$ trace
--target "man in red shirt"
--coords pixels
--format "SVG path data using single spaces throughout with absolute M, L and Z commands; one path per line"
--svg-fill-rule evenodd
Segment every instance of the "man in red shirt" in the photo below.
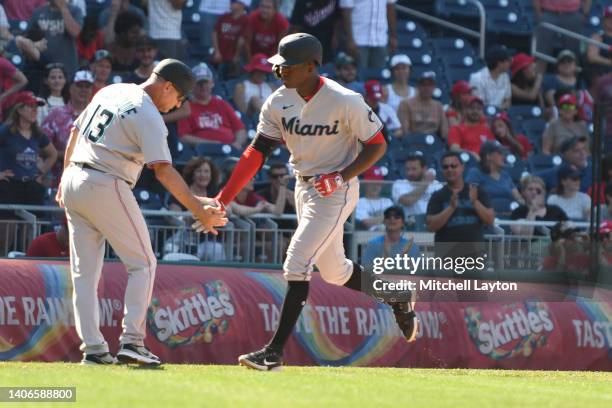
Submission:
M 68 231 L 65 218 L 58 230 L 42 234 L 33 240 L 27 249 L 26 256 L 31 257 L 48 257 L 52 258 L 69 257 L 69 240 Z
M 244 36 L 248 26 L 248 17 L 245 9 L 250 6 L 251 0 L 232 0 L 230 12 L 222 15 L 216 22 L 212 37 L 214 52 L 212 60 L 214 64 L 220 64 L 224 63 L 237 65 L 239 61 L 241 49 L 244 45 Z
M 192 69 L 197 81 L 193 91 L 193 97 L 189 102 L 191 113 L 189 117 L 178 122 L 178 132 L 180 140 L 184 143 L 194 146 L 201 143 L 216 143 L 231 144 L 241 150 L 246 142 L 246 132 L 243 124 L 229 104 L 217 96 L 212 94 L 214 83 L 212 71 L 205 63 L 200 63 Z
M 483 109 L 484 105 L 482 100 L 476 96 L 471 96 L 469 99 L 464 122 L 458 125 L 452 126 L 449 131 L 448 141 L 448 145 L 451 150 L 459 151 L 463 150 L 468 152 L 474 156 L 479 161 L 479 153 L 481 145 L 487 140 L 495 140 L 491 130 L 488 125 L 484 117 Z
M 262 53 L 269 57 L 275 54 L 277 50 L 277 46 L 282 37 L 288 32 L 289 22 L 283 15 L 277 12 L 276 6 L 274 0 L 261 0 L 258 9 L 254 11 L 248 16 L 249 20 L 249 25 L 246 35 L 246 43 L 248 58 L 255 54 Z

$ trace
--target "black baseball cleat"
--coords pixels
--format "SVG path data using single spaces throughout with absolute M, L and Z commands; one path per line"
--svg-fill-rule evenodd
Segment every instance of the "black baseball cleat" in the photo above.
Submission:
M 282 354 L 272 350 L 268 347 L 265 347 L 261 350 L 239 356 L 238 360 L 239 364 L 250 368 L 262 371 L 279 371 L 282 366 Z
M 406 301 L 388 301 L 386 302 L 392 309 L 397 323 L 407 342 L 411 342 L 415 340 L 418 332 L 418 320 L 414 311 L 414 307 L 416 302 L 416 292 L 412 291 L 409 291 L 409 299 Z
M 135 364 L 157 366 L 162 364 L 158 356 L 149 351 L 146 347 L 133 344 L 122 344 L 118 353 L 117 354 L 117 358 L 121 363 L 128 364 Z
M 85 354 L 83 359 L 81 362 L 82 365 L 112 365 L 118 363 L 117 359 L 111 354 L 108 351 L 103 353 L 91 354 Z

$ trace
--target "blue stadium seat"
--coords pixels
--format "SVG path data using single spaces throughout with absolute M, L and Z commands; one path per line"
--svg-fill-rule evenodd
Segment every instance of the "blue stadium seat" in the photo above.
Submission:
M 543 111 L 539 106 L 535 105 L 529 105 L 520 104 L 516 105 L 513 105 L 508 108 L 508 114 L 510 118 L 514 121 L 520 121 L 528 119 L 537 119 L 542 117 Z
M 492 199 L 491 200 L 491 206 L 495 211 L 497 216 L 498 215 L 507 215 L 511 213 L 512 211 L 512 204 L 514 201 L 510 199 L 504 198 L 494 198 Z
M 162 206 L 162 201 L 159 195 L 146 189 L 134 189 L 133 192 L 137 202 L 140 208 L 144 209 L 159 210 Z
M 290 154 L 287 148 L 283 146 L 284 147 L 278 147 L 272 151 L 269 157 L 269 160 L 276 161 L 284 163 L 288 162 L 290 155 Z
M 406 151 L 414 153 L 419 152 L 426 156 L 432 156 L 437 153 L 444 150 L 444 143 L 438 136 L 427 134 L 407 134 L 402 137 L 403 146 Z
M 542 143 L 542 136 L 547 124 L 544 120 L 535 118 L 531 119 L 523 119 L 520 121 L 522 129 L 527 137 L 534 147 L 536 152 L 540 152 Z
M 554 155 L 537 154 L 533 154 L 528 157 L 529 166 L 531 173 L 536 173 L 560 165 L 562 160 L 560 156 Z
M 398 19 L 396 23 L 396 29 L 398 36 L 405 34 L 410 34 L 415 38 L 427 38 L 428 34 L 421 24 L 415 20 L 407 19 L 406 20 L 402 19 Z
M 506 158 L 506 165 L 505 170 L 508 172 L 515 184 L 518 184 L 525 174 L 526 175 L 528 172 L 527 163 L 520 158 L 510 153 Z
M 450 52 L 459 52 L 465 55 L 476 56 L 477 52 L 476 51 L 470 42 L 463 38 L 459 37 L 443 37 L 439 38 L 436 38 L 429 40 L 433 48 L 438 55 L 443 57 L 445 55 Z
M 184 166 L 186 162 L 187 162 L 192 158 L 197 155 L 196 151 L 191 147 L 185 143 L 179 142 L 178 147 L 178 157 L 174 161 L 177 166 Z
M 464 0 L 436 0 L 436 9 L 438 14 L 447 18 L 453 16 L 466 17 L 470 17 L 477 18 L 479 15 L 476 6 Z
M 503 9 L 495 9 L 491 10 L 487 9 L 486 28 L 487 32 L 506 34 L 525 35 L 531 35 L 531 26 L 528 20 L 523 17 L 519 8 L 510 11 Z
M 239 157 L 242 152 L 237 149 L 232 145 L 216 143 L 201 143 L 195 147 L 195 151 L 197 155 L 202 156 L 214 158 L 224 158 L 230 156 Z

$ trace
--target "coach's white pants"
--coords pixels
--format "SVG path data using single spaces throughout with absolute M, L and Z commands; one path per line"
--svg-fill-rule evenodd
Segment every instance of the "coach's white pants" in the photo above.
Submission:
M 86 353 L 98 353 L 108 351 L 108 345 L 99 329 L 100 321 L 97 291 L 102 269 L 104 253 L 104 244 L 106 238 L 126 267 L 128 275 L 128 280 L 125 295 L 123 329 L 120 339 L 120 343 L 131 343 L 142 345 L 146 331 L 146 313 L 152 294 L 156 264 L 156 259 L 152 249 L 147 226 L 132 192 L 126 182 L 95 170 L 83 169 L 76 166 L 69 166 L 62 177 L 62 188 L 70 236 L 70 259 L 76 329 L 83 343 L 81 349 Z
M 283 267 L 285 278 L 290 281 L 298 281 L 309 280 L 311 276 L 313 265 L 316 265 L 322 277 L 326 282 L 337 285 L 343 285 L 351 276 L 353 269 L 353 262 L 345 257 L 343 241 L 344 224 L 355 208 L 359 198 L 359 182 L 355 177 L 328 197 L 320 197 L 310 182 L 297 181 L 295 193 L 296 210 L 298 221 L 298 225 L 289 245 L 285 262 Z

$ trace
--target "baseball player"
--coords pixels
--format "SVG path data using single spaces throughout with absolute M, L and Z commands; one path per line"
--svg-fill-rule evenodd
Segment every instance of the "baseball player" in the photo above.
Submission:
M 298 225 L 290 243 L 283 269 L 288 285 L 277 330 L 271 341 L 263 349 L 239 357 L 239 364 L 259 370 L 271 370 L 281 367 L 283 349 L 307 299 L 311 274 L 315 264 L 325 282 L 361 291 L 362 267 L 345 257 L 343 243 L 343 225 L 356 206 L 359 196 L 358 175 L 373 165 L 386 152 L 386 142 L 381 132 L 383 124 L 359 94 L 345 88 L 332 80 L 319 76 L 317 67 L 321 64 L 322 45 L 314 36 L 302 32 L 286 36 L 280 41 L 277 54 L 268 60 L 284 84 L 266 99 L 261 111 L 256 137 L 243 153 L 227 184 L 216 198 L 224 205 L 229 204 L 246 183 L 256 174 L 271 151 L 283 141 L 291 153 L 290 161 L 296 172 L 295 199 Z M 413 310 L 414 302 L 392 303 L 396 319 L 407 340 L 414 340 L 417 330 L 417 321 Z
M 148 229 L 131 189 L 136 183 L 145 164 L 154 170 L 157 178 L 202 224 L 204 229 L 216 234 L 215 227 L 224 225 L 227 221 L 223 210 L 214 208 L 214 199 L 193 196 L 180 175 L 173 167 L 166 139 L 168 131 L 160 114 L 179 106 L 193 87 L 195 81 L 190 69 L 180 61 L 167 59 L 160 62 L 146 82 L 140 85 L 130 84 L 117 84 L 108 86 L 99 91 L 74 123 L 65 154 L 64 170 L 56 199 L 66 209 L 70 238 L 70 261 L 76 329 L 82 341 L 83 364 L 112 364 L 116 361 L 99 329 L 99 311 L 97 290 L 102 268 L 106 238 L 125 265 L 129 276 L 126 289 L 123 327 L 117 359 L 122 362 L 155 365 L 161 364 L 160 359 L 144 346 L 146 313 L 152 294 L 156 265 L 156 258 L 152 249 Z

